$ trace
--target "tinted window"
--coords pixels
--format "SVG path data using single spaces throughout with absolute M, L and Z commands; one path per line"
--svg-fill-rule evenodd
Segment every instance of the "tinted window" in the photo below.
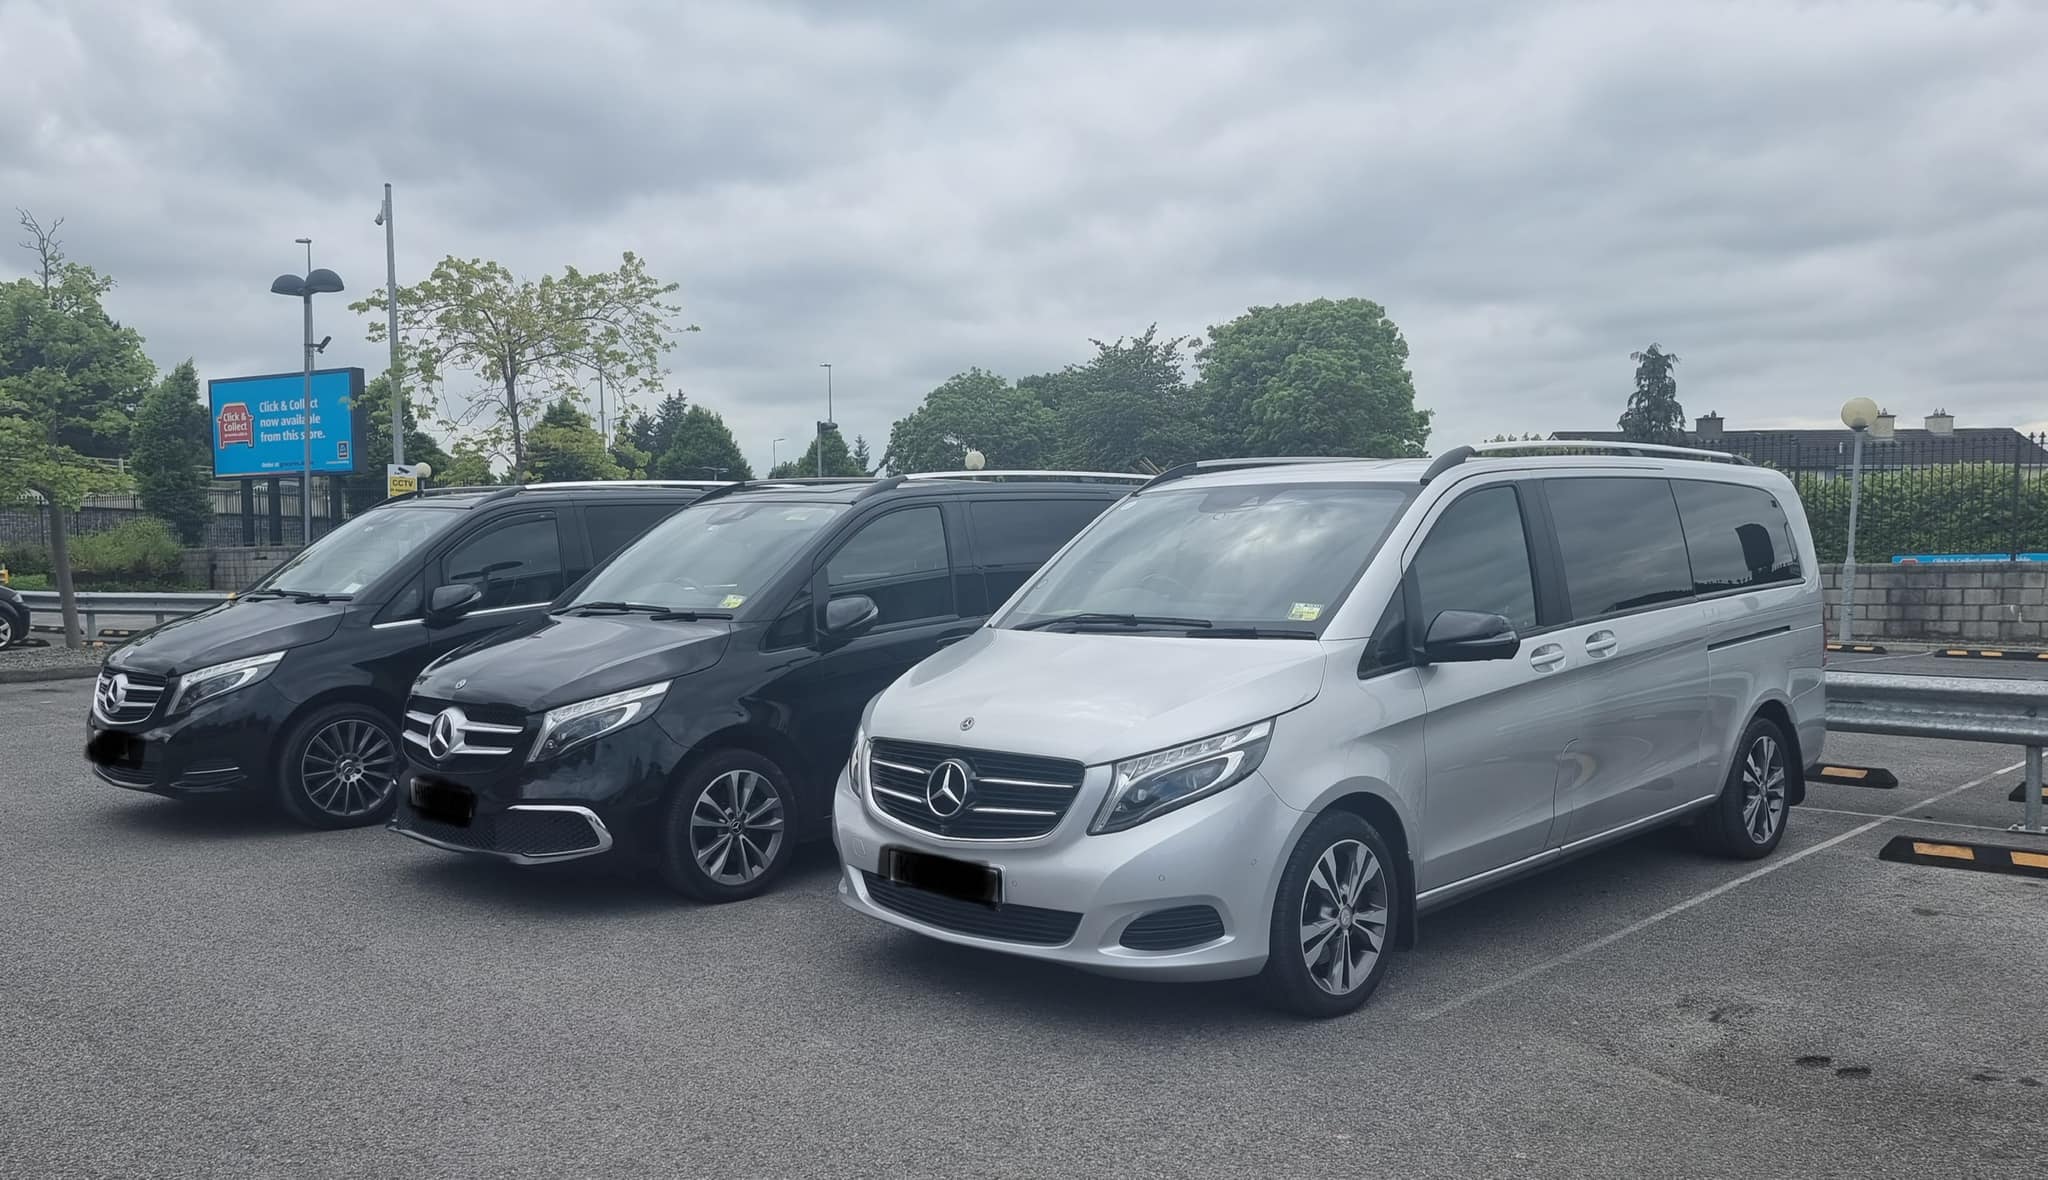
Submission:
M 1100 612 L 1189 617 L 1226 625 L 1256 625 L 1319 633 L 1409 501 L 1414 487 L 1354 483 L 1160 488 L 1119 501 L 1023 595 L 1003 618 L 1004 626 L 1019 626 L 1060 615 Z
M 832 556 L 825 570 L 833 598 L 862 593 L 873 599 L 881 611 L 877 626 L 954 614 L 951 577 L 940 508 L 932 506 L 890 512 L 865 524 Z
M 1698 593 L 1706 594 L 1800 579 L 1802 573 L 1788 518 L 1776 497 L 1761 489 L 1700 481 L 1677 481 L 1673 483 L 1689 551 L 1693 583 Z
M 563 589 L 563 573 L 556 524 L 553 517 L 530 517 L 488 527 L 457 544 L 443 560 L 443 584 L 468 583 L 478 586 L 484 596 L 475 609 L 548 602 Z
M 1111 501 L 1090 499 L 1050 499 L 971 501 L 968 506 L 976 553 L 992 605 L 1007 600 L 1048 558 L 1105 509 Z
M 817 504 L 768 497 L 704 502 L 673 513 L 619 553 L 593 575 L 576 596 L 576 602 L 627 601 L 684 609 L 740 610 L 755 602 L 780 574 L 847 510 L 844 505 Z
M 253 586 L 251 591 L 274 588 L 324 594 L 352 594 L 412 558 L 422 546 L 444 530 L 460 523 L 467 515 L 459 510 L 420 506 L 400 506 L 370 510 L 351 519 L 303 549 Z
M 1584 619 L 1691 597 L 1692 582 L 1683 533 L 1668 482 L 1660 479 L 1584 478 L 1546 480 L 1545 487 L 1562 557 L 1573 618 Z
M 1459 498 L 1436 520 L 1410 568 L 1417 581 L 1424 625 L 1445 609 L 1503 614 L 1519 630 L 1534 629 L 1536 622 L 1534 579 L 1516 490 L 1505 486 L 1481 489 Z
M 676 509 L 679 505 L 655 503 L 587 503 L 582 508 L 592 563 L 600 563 Z

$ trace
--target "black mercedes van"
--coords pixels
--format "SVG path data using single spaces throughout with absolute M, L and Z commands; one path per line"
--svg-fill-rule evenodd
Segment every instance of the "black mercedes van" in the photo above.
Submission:
M 177 797 L 235 792 L 268 797 L 308 827 L 337 828 L 381 822 L 391 815 L 401 766 L 399 716 L 408 689 L 425 664 L 463 644 L 543 621 L 550 601 L 627 542 L 718 484 L 605 482 L 440 490 L 384 503 L 345 522 L 224 604 L 151 630 L 113 652 L 98 678 L 88 721 L 87 757 L 99 779 L 117 786 Z
M 620 847 L 652 858 L 671 887 L 701 901 L 732 901 L 761 892 L 785 865 L 795 840 L 826 834 L 834 782 L 868 699 L 941 646 L 965 637 L 1077 532 L 1146 477 L 1054 472 L 964 473 L 849 481 L 785 481 L 721 487 L 648 532 L 556 605 L 545 623 L 459 653 L 425 670 L 406 706 L 404 738 L 410 772 L 393 829 L 433 846 L 531 864 L 596 855 Z

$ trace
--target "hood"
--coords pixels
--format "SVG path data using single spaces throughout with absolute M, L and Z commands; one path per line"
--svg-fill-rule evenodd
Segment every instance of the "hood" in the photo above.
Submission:
M 185 673 L 204 666 L 314 643 L 330 637 L 336 630 L 346 609 L 346 603 L 303 603 L 269 598 L 252 600 L 231 600 L 194 615 L 173 620 L 126 642 L 109 661 L 112 666 L 168 675 Z
M 868 727 L 871 736 L 1076 759 L 1092 766 L 1198 739 L 1291 710 L 1313 699 L 1321 687 L 1325 657 L 1322 643 L 1304 640 L 1197 639 L 1135 634 L 1053 633 L 985 629 L 918 665 L 877 698 Z M 972 716 L 971 734 L 960 728 Z
M 531 631 L 465 651 L 423 672 L 411 691 L 457 703 L 498 705 L 530 713 L 707 669 L 717 663 L 727 646 L 731 626 L 723 621 L 654 621 L 643 615 L 598 615 L 594 616 L 554 616 Z

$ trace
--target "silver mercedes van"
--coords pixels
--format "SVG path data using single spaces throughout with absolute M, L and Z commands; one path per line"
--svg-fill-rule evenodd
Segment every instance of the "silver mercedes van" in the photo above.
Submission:
M 1616 840 L 1682 822 L 1711 853 L 1753 859 L 1775 850 L 1822 747 L 1824 635 L 1820 578 L 1808 525 L 1787 478 L 1720 453 L 1631 445 L 1518 443 L 1453 450 L 1431 461 L 1251 459 L 1194 463 L 1163 473 L 1083 530 L 975 634 L 919 664 L 870 702 L 834 799 L 843 899 L 861 913 L 939 939 L 1124 975 L 1191 980 L 1257 975 L 1273 1000 L 1306 1016 L 1335 1016 L 1363 1004 L 1424 912 Z

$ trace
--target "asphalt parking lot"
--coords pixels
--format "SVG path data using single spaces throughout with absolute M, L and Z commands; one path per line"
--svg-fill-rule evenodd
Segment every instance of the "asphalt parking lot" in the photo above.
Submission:
M 309 834 L 241 807 L 192 805 L 121 792 L 92 780 L 78 754 L 90 682 L 0 686 L 0 1176 L 1003 1175 L 1800 1176 L 2040 1176 L 2048 1172 L 2048 881 L 1879 862 L 1877 848 L 1898 833 L 2048 847 L 2048 840 L 2008 836 L 2017 750 L 1869 737 L 1835 738 L 1829 760 L 1892 768 L 1897 790 L 1816 786 L 1774 859 L 1740 864 L 1698 858 L 1673 834 L 1652 835 L 1434 916 L 1364 1012 L 1331 1023 L 1303 1024 L 1256 1008 L 1238 985 L 1150 986 L 1095 978 L 927 942 L 859 919 L 836 902 L 830 847 L 814 848 L 782 891 L 735 907 L 695 908 L 602 863 L 523 871 L 441 854 L 378 830 Z

